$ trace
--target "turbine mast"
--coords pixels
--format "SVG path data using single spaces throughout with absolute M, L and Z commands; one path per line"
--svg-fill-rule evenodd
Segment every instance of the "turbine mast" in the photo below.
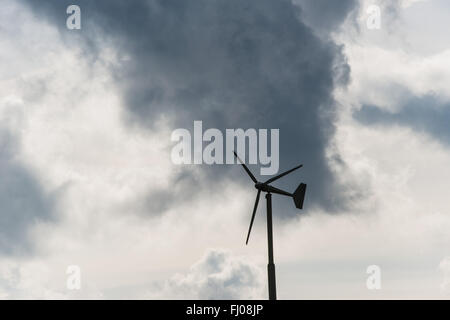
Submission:
M 266 193 L 267 207 L 267 225 L 268 247 L 268 280 L 269 300 L 277 300 L 276 293 L 276 285 L 275 268 L 273 252 L 273 243 L 272 220 L 272 196 L 270 192 Z

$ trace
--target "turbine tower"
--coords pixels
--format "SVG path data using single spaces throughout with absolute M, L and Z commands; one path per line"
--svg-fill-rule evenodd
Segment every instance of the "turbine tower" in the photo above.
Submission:
M 268 248 L 268 282 L 269 300 L 276 300 L 276 288 L 275 267 L 273 253 L 273 243 L 272 220 L 272 193 L 288 196 L 293 198 L 296 208 L 302 209 L 306 190 L 306 184 L 302 183 L 298 186 L 294 193 L 290 193 L 272 186 L 269 184 L 292 172 L 302 167 L 302 164 L 292 169 L 271 178 L 264 182 L 258 182 L 250 170 L 234 151 L 234 154 L 254 183 L 257 190 L 256 200 L 254 206 L 246 241 L 246 245 L 248 243 L 259 201 L 261 192 L 266 192 L 267 214 L 267 226 Z

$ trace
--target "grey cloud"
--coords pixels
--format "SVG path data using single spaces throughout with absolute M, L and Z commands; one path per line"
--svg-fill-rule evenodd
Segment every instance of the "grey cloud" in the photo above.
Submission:
M 435 139 L 446 145 L 450 145 L 450 129 L 449 125 L 450 115 L 450 104 L 442 102 L 436 97 L 432 95 L 428 95 L 421 97 L 415 97 L 411 96 L 405 101 L 403 106 L 398 111 L 394 112 L 385 111 L 376 106 L 370 105 L 365 105 L 358 111 L 354 113 L 354 117 L 362 123 L 370 125 L 389 126 L 393 125 L 408 126 L 418 132 L 424 133 L 431 136 Z
M 38 222 L 48 221 L 52 219 L 53 203 L 43 192 L 38 182 L 24 165 L 17 161 L 14 156 L 16 140 L 9 133 L 0 131 L 0 254 L 23 254 L 30 253 L 34 248 L 33 244 L 30 240 L 28 234 L 29 229 Z
M 107 1 L 75 1 L 82 8 L 83 30 L 73 32 L 65 29 L 65 8 L 74 1 L 54 0 L 41 2 L 22 0 L 60 26 L 61 32 L 72 40 L 74 34 L 85 39 L 85 50 L 95 57 L 95 47 L 111 42 L 125 58 L 119 67 L 113 70 L 126 106 L 125 119 L 131 124 L 138 124 L 151 130 L 162 115 L 172 121 L 173 128 L 191 128 L 194 120 L 203 120 L 204 128 L 280 128 L 280 171 L 303 162 L 302 180 L 308 183 L 308 207 L 316 205 L 332 210 L 340 208 L 347 203 L 341 187 L 337 185 L 325 159 L 325 150 L 334 132 L 335 104 L 331 94 L 335 85 L 345 85 L 348 78 L 349 68 L 339 46 L 319 38 L 301 20 L 300 8 L 288 0 L 229 0 L 225 1 L 211 0 L 181 1 L 168 0 L 126 1 L 111 0 Z M 311 15 L 322 7 L 329 28 L 338 24 L 352 7 L 354 1 L 339 1 L 328 7 L 302 4 Z M 246 179 L 236 167 L 231 172 L 229 166 L 204 167 L 214 176 L 226 174 L 239 179 Z M 280 186 L 293 191 L 300 181 L 299 176 L 285 178 Z M 158 204 L 158 208 L 164 208 L 174 198 L 169 195 L 165 204 Z M 212 185 L 203 181 L 202 185 Z
M 149 214 L 149 211 L 155 217 L 156 217 L 170 209 L 174 209 L 182 206 L 190 201 L 195 197 L 200 196 L 197 187 L 200 183 L 200 178 L 192 174 L 191 171 L 184 168 L 175 173 L 174 177 L 171 178 L 170 183 L 174 188 L 168 189 L 163 188 L 150 191 L 146 197 L 137 197 L 140 199 L 132 199 L 124 209 L 129 212 L 133 212 L 144 216 Z

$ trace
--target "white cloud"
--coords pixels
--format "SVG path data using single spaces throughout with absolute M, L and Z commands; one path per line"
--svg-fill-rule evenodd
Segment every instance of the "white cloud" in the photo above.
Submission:
M 161 288 L 147 296 L 152 299 L 164 298 L 175 299 L 264 299 L 265 284 L 264 277 L 260 268 L 246 258 L 232 255 L 229 251 L 218 249 L 209 249 L 201 259 L 191 267 L 188 273 L 184 274 L 176 274 L 163 284 Z
M 422 96 L 428 94 L 432 94 L 444 100 L 450 100 L 450 96 L 447 89 L 450 84 L 450 68 L 447 62 L 450 58 L 450 49 L 427 57 L 419 56 L 400 50 L 391 50 L 368 44 L 363 45 L 349 45 L 346 50 L 352 69 L 352 82 L 348 90 L 353 95 L 354 103 L 374 104 L 395 111 L 411 95 Z
M 443 100 L 450 100 L 449 94 L 447 89 L 450 84 L 450 68 L 447 62 L 450 57 L 450 43 L 445 32 L 449 23 L 444 13 L 448 11 L 448 3 L 441 1 L 407 1 L 405 9 L 395 1 L 378 1 L 360 0 L 360 14 L 349 18 L 345 25 L 344 31 L 335 35 L 336 40 L 344 45 L 344 50 L 351 68 L 351 83 L 344 95 L 339 97 L 343 104 L 357 107 L 361 104 L 374 104 L 389 110 L 396 110 L 411 95 L 421 96 L 428 94 L 432 94 Z M 367 17 L 366 8 L 373 3 L 380 5 L 382 9 L 381 17 L 383 26 L 378 30 L 370 30 L 365 27 Z
M 401 7 L 406 8 L 407 8 L 413 5 L 421 2 L 429 1 L 431 0 L 402 0 L 400 1 L 401 3 Z

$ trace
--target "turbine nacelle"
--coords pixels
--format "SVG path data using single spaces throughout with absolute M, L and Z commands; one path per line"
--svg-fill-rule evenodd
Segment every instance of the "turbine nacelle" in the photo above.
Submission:
M 254 185 L 257 190 L 269 193 L 274 193 L 283 195 L 291 197 L 294 195 L 290 193 L 272 186 L 265 183 L 258 182 Z

